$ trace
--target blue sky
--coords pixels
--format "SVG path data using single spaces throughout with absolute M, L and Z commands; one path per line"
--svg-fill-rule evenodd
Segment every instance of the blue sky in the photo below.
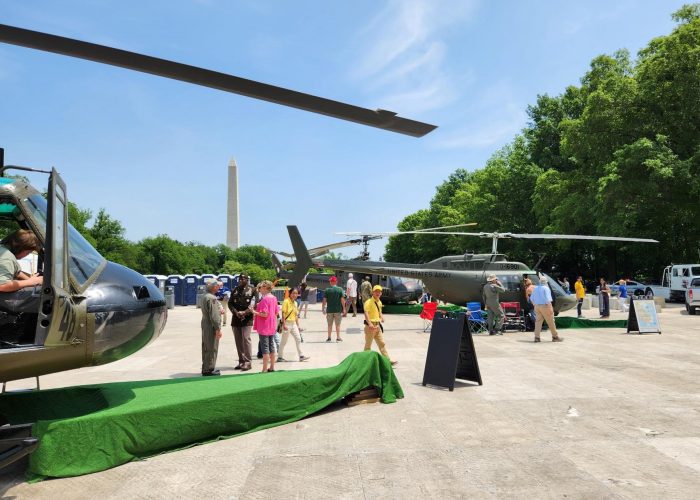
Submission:
M 0 43 L 0 146 L 6 149 L 6 163 L 57 168 L 67 182 L 69 199 L 95 213 L 101 208 L 123 223 L 131 241 L 163 233 L 179 240 L 215 245 L 226 241 L 226 175 L 229 158 L 235 158 L 239 167 L 241 242 L 288 250 L 287 224 L 297 224 L 309 247 L 340 240 L 337 231 L 392 231 L 403 217 L 427 206 L 438 184 L 457 168 L 480 169 L 493 152 L 512 140 L 527 122 L 526 108 L 542 93 L 560 94 L 568 84 L 577 85 L 593 57 L 627 47 L 633 55 L 652 38 L 669 33 L 674 25 L 669 16 L 683 1 L 592 0 L 587 2 L 452 0 L 256 1 L 194 0 L 190 1 L 0 0 L 0 23 L 76 38 L 228 73 L 366 107 L 388 109 L 404 117 L 439 125 L 437 131 L 417 139 L 210 89 L 75 59 Z M 381 255 L 383 243 L 372 246 L 373 258 Z M 341 252 L 352 257 L 357 252 L 350 247 Z

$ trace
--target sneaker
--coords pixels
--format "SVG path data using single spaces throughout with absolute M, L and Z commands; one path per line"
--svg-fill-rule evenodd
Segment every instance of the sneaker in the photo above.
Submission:
M 241 371 L 244 372 L 242 371 L 247 371 L 251 370 L 252 367 L 249 365 L 245 365 L 241 367 Z
M 278 357 L 276 360 L 276 362 L 285 362 L 286 360 L 286 359 L 282 357 Z
M 332 339 L 331 338 L 327 338 L 326 342 L 332 342 Z
M 242 365 L 240 364 L 238 365 L 235 367 L 234 366 L 234 370 L 240 370 L 242 369 Z
M 208 372 L 202 373 L 202 376 L 220 376 L 220 370 L 217 369 L 210 372 Z
M 338 338 L 337 337 L 336 342 L 342 342 L 343 340 L 342 338 Z
M 536 343 L 541 342 L 541 339 L 539 338 L 534 338 L 534 342 Z
M 552 342 L 563 342 L 564 338 L 560 337 L 553 337 L 552 340 Z
M 275 370 L 271 368 L 266 371 L 270 372 L 275 372 Z
M 306 361 L 310 359 L 310 356 L 300 356 L 299 359 L 300 362 Z

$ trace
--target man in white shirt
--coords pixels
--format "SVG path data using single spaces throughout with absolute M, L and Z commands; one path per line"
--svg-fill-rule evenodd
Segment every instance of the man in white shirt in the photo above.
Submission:
M 346 293 L 347 297 L 345 315 L 349 312 L 351 304 L 353 309 L 353 317 L 357 316 L 357 282 L 353 278 L 353 274 L 349 272 L 348 276 L 348 280 L 346 284 Z

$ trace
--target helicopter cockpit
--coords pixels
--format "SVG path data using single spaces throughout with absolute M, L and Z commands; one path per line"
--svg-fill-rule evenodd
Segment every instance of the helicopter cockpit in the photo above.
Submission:
M 158 337 L 165 324 L 167 313 L 163 296 L 155 285 L 137 272 L 107 260 L 68 222 L 68 209 L 65 185 L 54 169 L 50 174 L 48 194 L 43 195 L 22 178 L 0 177 L 0 239 L 19 229 L 32 230 L 41 244 L 36 270 L 43 274 L 43 285 L 24 288 L 22 301 L 31 299 L 34 308 L 18 307 L 17 292 L 0 293 L 0 383 L 79 367 L 103 364 L 128 356 Z

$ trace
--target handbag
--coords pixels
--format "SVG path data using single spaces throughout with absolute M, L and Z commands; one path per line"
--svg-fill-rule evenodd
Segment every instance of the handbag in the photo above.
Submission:
M 282 334 L 284 324 L 289 317 L 293 311 L 290 311 L 284 319 L 284 320 L 279 322 L 277 328 L 277 333 Z

